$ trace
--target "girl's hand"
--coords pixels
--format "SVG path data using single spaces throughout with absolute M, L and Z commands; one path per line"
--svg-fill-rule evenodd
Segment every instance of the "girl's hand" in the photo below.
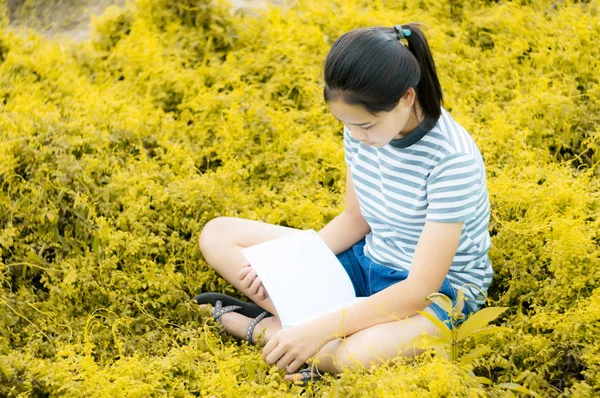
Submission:
M 309 321 L 305 323 L 291 328 L 279 330 L 264 347 L 262 353 L 263 360 L 270 365 L 274 364 L 280 369 L 285 370 L 287 374 L 295 373 L 306 361 L 317 353 L 318 349 L 333 339 L 325 339 L 325 335 L 321 332 L 317 324 Z
M 258 295 L 260 300 L 265 300 L 268 296 L 266 290 L 262 284 L 261 280 L 257 276 L 256 272 L 247 261 L 243 266 L 243 267 L 238 274 L 238 278 L 241 280 L 241 284 L 243 288 L 249 289 L 249 295 Z

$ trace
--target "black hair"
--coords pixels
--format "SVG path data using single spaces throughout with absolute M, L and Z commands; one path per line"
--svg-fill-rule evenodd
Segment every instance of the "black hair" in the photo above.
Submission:
M 410 35 L 403 38 L 407 41 L 407 46 L 398 40 L 396 30 L 392 27 L 359 28 L 346 33 L 335 41 L 326 58 L 324 70 L 325 85 L 324 90 L 324 98 L 326 102 L 336 99 L 341 99 L 349 105 L 362 105 L 372 114 L 384 111 L 391 111 L 409 88 L 414 88 L 423 112 L 426 127 L 432 128 L 441 116 L 442 92 L 435 66 L 428 43 L 418 23 L 406 23 L 401 28 L 410 30 Z

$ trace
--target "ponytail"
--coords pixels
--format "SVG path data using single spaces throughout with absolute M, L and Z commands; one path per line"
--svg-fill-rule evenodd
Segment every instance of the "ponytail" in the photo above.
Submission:
M 422 108 L 426 126 L 431 130 L 441 115 L 442 92 L 436 70 L 427 41 L 418 24 L 410 23 L 401 26 L 403 32 L 408 32 L 398 39 L 396 29 L 387 27 L 359 28 L 342 35 L 332 46 L 325 62 L 324 75 L 325 79 L 324 98 L 326 102 L 340 98 L 349 105 L 362 105 L 372 114 L 384 111 L 392 111 L 409 88 L 414 88 Z M 407 47 L 402 42 L 405 38 Z
M 421 72 L 421 78 L 416 89 L 418 98 L 424 114 L 432 121 L 436 121 L 429 127 L 433 127 L 441 115 L 441 106 L 443 102 L 443 96 L 436 69 L 426 37 L 418 24 L 414 23 L 403 24 L 403 29 L 407 29 L 412 33 L 406 39 L 408 43 L 408 49 L 416 59 L 420 66 Z

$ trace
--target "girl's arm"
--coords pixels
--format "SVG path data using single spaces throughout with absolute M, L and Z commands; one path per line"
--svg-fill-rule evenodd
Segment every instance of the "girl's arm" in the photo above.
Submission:
M 345 309 L 316 319 L 312 322 L 312 326 L 318 328 L 320 336 L 326 336 L 328 341 L 338 337 L 347 336 L 372 326 L 409 317 L 422 310 L 430 304 L 426 299 L 428 295 L 439 291 L 448 272 L 459 244 L 463 223 L 441 223 L 427 221 L 416 248 L 408 278 L 383 290 L 363 301 Z
M 328 223 L 324 228 L 319 231 L 319 235 L 333 252 L 337 255 L 349 248 L 359 241 L 370 232 L 370 227 L 362 215 L 359 206 L 352 180 L 350 168 L 347 166 L 346 183 L 345 208 L 343 212 Z
M 344 211 L 328 223 L 324 228 L 319 231 L 319 235 L 327 245 L 336 255 L 351 247 L 366 235 L 370 231 L 370 227 L 360 212 L 359 205 L 354 188 L 349 167 L 347 167 L 346 180 L 346 184 L 345 207 Z M 264 300 L 269 296 L 261 283 L 255 283 L 257 275 L 250 273 L 251 266 L 246 262 L 237 275 L 243 286 L 249 287 L 251 295 L 259 295 L 259 299 Z

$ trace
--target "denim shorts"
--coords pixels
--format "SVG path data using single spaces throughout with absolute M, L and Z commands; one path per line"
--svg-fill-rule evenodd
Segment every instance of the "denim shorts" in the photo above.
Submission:
M 405 270 L 397 269 L 378 264 L 370 260 L 364 253 L 365 237 L 363 239 L 347 250 L 337 255 L 338 260 L 342 263 L 353 284 L 355 291 L 357 297 L 368 297 L 379 292 L 396 283 L 407 279 L 409 272 Z M 448 278 L 445 278 L 443 283 L 439 292 L 444 294 L 452 300 L 453 305 L 456 304 L 457 296 L 457 291 L 452 287 Z M 441 321 L 450 327 L 450 318 L 447 312 L 438 305 L 433 302 L 429 307 Z M 470 308 L 465 304 L 464 312 L 467 316 Z

